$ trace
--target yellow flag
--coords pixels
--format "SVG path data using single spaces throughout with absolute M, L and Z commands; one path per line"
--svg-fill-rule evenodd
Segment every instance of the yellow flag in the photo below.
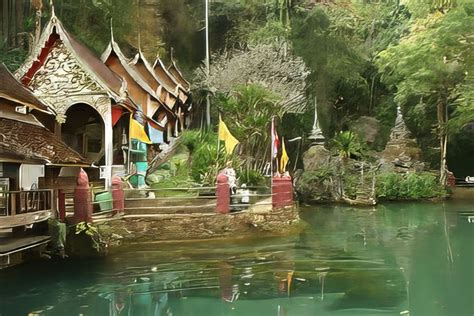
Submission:
M 284 137 L 282 140 L 282 152 L 280 162 L 280 169 L 281 173 L 284 173 L 286 171 L 286 167 L 289 161 L 289 158 L 286 151 L 285 142 Z
M 130 138 L 136 139 L 142 142 L 149 144 L 151 144 L 151 142 L 148 136 L 145 131 L 145 127 L 133 118 L 133 114 L 130 117 L 130 130 L 129 132 Z
M 292 280 L 294 272 L 295 271 L 289 271 L 287 274 L 287 286 L 288 298 L 290 295 Z
M 225 147 L 227 154 L 231 154 L 233 151 L 235 147 L 239 142 L 230 132 L 225 124 L 219 116 L 218 137 L 218 139 L 225 142 Z

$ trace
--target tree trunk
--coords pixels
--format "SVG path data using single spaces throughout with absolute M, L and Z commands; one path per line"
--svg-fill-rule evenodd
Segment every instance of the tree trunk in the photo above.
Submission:
M 10 0 L 9 3 L 10 27 L 9 32 L 9 47 L 12 48 L 17 47 L 17 15 L 16 8 L 14 0 Z
M 32 4 L 35 10 L 35 30 L 34 41 L 34 45 L 37 45 L 39 41 L 41 33 L 41 21 L 42 11 L 43 5 L 42 0 L 32 0 Z
M 1 25 L 2 29 L 3 43 L 6 44 L 8 43 L 9 35 L 9 2 L 5 0 L 3 1 L 2 2 L 2 21 Z
M 447 175 L 446 154 L 447 156 L 447 134 L 446 130 L 447 126 L 446 99 L 444 96 L 440 96 L 438 100 L 437 108 L 438 130 L 438 135 L 440 143 L 440 185 L 446 185 Z

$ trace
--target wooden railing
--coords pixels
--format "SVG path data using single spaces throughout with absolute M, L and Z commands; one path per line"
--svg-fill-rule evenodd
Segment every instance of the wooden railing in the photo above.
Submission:
M 11 191 L 0 191 L 0 216 L 9 216 L 40 211 L 52 210 L 53 206 L 52 197 L 53 199 L 53 191 L 48 189 L 43 190 L 33 190 Z
M 124 193 L 124 197 L 125 213 L 138 213 L 142 210 L 149 214 L 155 211 L 158 213 L 211 213 L 215 212 L 216 203 L 217 199 L 215 186 L 207 187 L 177 187 L 155 188 L 143 188 L 137 189 L 127 188 L 123 189 Z M 229 203 L 232 210 L 243 210 L 257 203 L 262 204 L 262 199 L 271 198 L 270 187 L 259 187 L 248 187 L 244 189 L 251 191 L 247 194 L 241 194 L 240 188 L 238 188 L 236 194 L 233 194 Z M 100 216 L 116 212 L 113 205 L 115 201 L 112 195 L 112 190 L 100 190 L 91 195 L 91 202 L 93 210 L 93 216 Z M 100 200 L 97 199 L 98 194 L 104 194 Z M 248 202 L 243 202 L 244 196 Z M 71 215 L 72 208 L 68 213 Z

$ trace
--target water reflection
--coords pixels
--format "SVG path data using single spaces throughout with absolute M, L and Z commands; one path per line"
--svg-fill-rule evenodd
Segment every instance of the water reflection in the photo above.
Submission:
M 163 244 L 132 245 L 125 251 L 96 262 L 47 262 L 31 264 L 0 272 L 0 315 L 25 315 L 29 313 L 45 315 L 314 315 L 470 315 L 474 312 L 473 227 L 462 215 L 471 208 L 466 204 L 392 204 L 369 210 L 324 206 L 303 209 L 301 213 L 310 226 L 301 235 L 282 238 L 272 238 L 257 236 L 251 240 L 203 242 L 167 245 Z

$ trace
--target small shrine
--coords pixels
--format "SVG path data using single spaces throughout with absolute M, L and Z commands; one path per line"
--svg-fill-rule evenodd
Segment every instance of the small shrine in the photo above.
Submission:
M 314 112 L 315 110 L 314 117 L 314 121 L 311 133 L 309 137 L 308 137 L 313 143 L 311 144 L 316 145 L 320 145 L 324 146 L 325 140 L 325 138 L 319 125 L 318 115 L 317 110 L 317 100 L 315 96 L 315 101 Z
M 391 163 L 395 168 L 402 169 L 410 168 L 423 169 L 424 166 L 420 163 L 421 159 L 421 151 L 415 139 L 412 137 L 410 132 L 405 123 L 400 107 L 398 105 L 397 110 L 397 115 L 394 126 L 391 131 L 389 140 L 387 143 L 385 148 L 381 154 L 381 156 L 387 163 Z

